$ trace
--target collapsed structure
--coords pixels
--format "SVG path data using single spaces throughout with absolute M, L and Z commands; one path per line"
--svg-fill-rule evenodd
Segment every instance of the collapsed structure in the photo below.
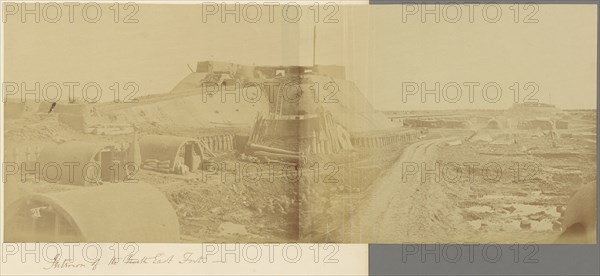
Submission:
M 513 106 L 505 111 L 505 116 L 516 123 L 517 128 L 522 129 L 534 130 L 537 129 L 545 130 L 562 129 L 568 129 L 568 122 L 562 119 L 568 116 L 560 109 L 554 105 L 542 103 L 515 103 Z
M 520 121 L 518 125 L 519 130 L 520 129 L 534 129 L 547 130 L 551 130 L 555 129 L 555 127 L 554 122 L 548 119 L 544 119 L 540 118 L 541 119 L 526 120 Z
M 5 118 L 10 119 L 19 118 L 36 113 L 39 107 L 39 104 L 33 101 L 24 101 L 20 99 L 12 98 L 7 97 L 3 104 L 3 114 Z
M 195 171 L 199 166 L 203 159 L 203 150 L 201 145 L 196 139 L 165 135 L 147 135 L 140 138 L 141 168 L 146 169 L 169 173 L 183 174 Z
M 530 117 L 550 117 L 559 116 L 563 114 L 561 110 L 554 105 L 550 104 L 534 102 L 527 102 L 523 103 L 516 103 L 504 113 L 508 116 Z
M 63 192 L 40 194 L 31 194 L 22 197 L 6 207 L 6 222 L 5 237 L 7 242 L 156 242 L 179 241 L 179 223 L 175 212 L 166 197 L 157 189 L 148 184 L 140 183 L 122 183 L 120 184 L 111 184 L 95 187 L 75 189 Z
M 424 118 L 407 118 L 403 120 L 403 124 L 410 127 L 416 127 L 439 128 L 451 128 L 464 129 L 468 129 L 472 127 L 469 121 L 465 120 L 440 119 Z

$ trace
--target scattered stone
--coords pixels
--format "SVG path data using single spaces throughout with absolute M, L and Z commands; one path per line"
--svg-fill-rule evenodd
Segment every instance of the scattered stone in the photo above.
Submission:
M 555 231 L 561 231 L 562 227 L 562 223 L 558 221 L 553 221 L 552 225 L 552 229 Z
M 211 213 L 216 214 L 221 212 L 222 208 L 220 207 L 213 207 L 215 208 L 211 208 L 210 211 Z
M 580 172 L 575 172 L 573 173 L 561 173 L 553 174 L 552 179 L 553 181 L 563 183 L 568 183 L 572 185 L 578 185 L 584 182 Z
M 482 219 L 482 217 L 478 214 L 474 212 L 467 212 L 463 214 L 463 218 L 468 221 L 473 221 Z
M 513 194 L 513 195 L 522 197 L 526 197 L 530 195 L 530 193 L 522 191 L 517 191 L 511 194 Z
M 543 211 L 541 211 L 536 213 L 528 215 L 527 218 L 531 220 L 540 221 L 543 219 L 547 218 L 551 218 L 551 215 L 550 215 Z
M 225 222 L 221 224 L 220 224 L 218 229 L 222 234 L 231 235 L 246 235 L 250 234 L 247 231 L 246 227 L 243 225 L 238 224 L 230 222 Z
M 512 206 L 504 207 L 502 208 L 510 212 L 511 213 L 513 213 L 516 209 L 515 207 L 511 205 Z
M 531 229 L 531 221 L 529 220 L 522 220 L 520 224 L 521 229 L 527 229 L 527 230 Z
M 453 141 L 447 142 L 448 146 L 453 146 L 460 145 L 462 144 L 462 140 L 457 140 Z
M 56 143 L 61 144 L 67 141 L 65 140 L 67 139 L 65 139 L 61 137 L 52 137 L 51 139 Z

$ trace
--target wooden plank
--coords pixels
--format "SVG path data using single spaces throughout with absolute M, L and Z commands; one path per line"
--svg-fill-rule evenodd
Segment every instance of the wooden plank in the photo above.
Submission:
M 254 155 L 259 156 L 263 156 L 271 158 L 280 159 L 282 159 L 289 162 L 289 161 L 304 162 L 306 161 L 304 156 L 293 155 L 285 154 L 274 153 L 270 152 L 261 151 L 258 151 L 254 152 Z
M 295 151 L 291 151 L 277 148 L 271 147 L 266 146 L 252 143 L 248 145 L 250 149 L 258 151 L 263 151 L 277 153 L 295 155 L 299 155 L 300 153 Z

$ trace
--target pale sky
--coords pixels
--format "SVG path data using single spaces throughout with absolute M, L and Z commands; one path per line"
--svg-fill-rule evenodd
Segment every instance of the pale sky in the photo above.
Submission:
M 137 82 L 140 88 L 138 95 L 168 92 L 190 72 L 186 64 L 194 68 L 197 61 L 214 60 L 245 64 L 268 65 L 287 64 L 312 65 L 313 26 L 317 25 L 317 63 L 346 65 L 349 80 L 353 80 L 377 109 L 434 109 L 505 108 L 510 105 L 514 95 L 510 87 L 518 81 L 523 97 L 529 90 L 524 88 L 526 82 L 534 82 L 540 88 L 535 97 L 544 102 L 549 100 L 563 108 L 596 108 L 596 14 L 595 5 L 540 5 L 535 17 L 539 23 L 515 23 L 508 7 L 503 7 L 503 17 L 496 23 L 486 23 L 477 8 L 472 24 L 465 18 L 456 23 L 435 22 L 431 16 L 424 24 L 416 14 L 403 23 L 403 9 L 399 6 L 343 6 L 334 16 L 340 23 L 322 23 L 329 10 L 320 9 L 320 23 L 314 24 L 314 14 L 305 6 L 299 23 L 284 22 L 280 9 L 275 9 L 275 23 L 268 22 L 266 15 L 257 23 L 235 23 L 230 16 L 225 24 L 216 16 L 207 18 L 207 23 L 202 22 L 202 9 L 200 5 L 141 5 L 136 17 L 139 23 L 114 23 L 107 7 L 103 18 L 98 23 L 86 23 L 78 16 L 74 24 L 65 20 L 54 23 L 19 22 L 18 17 L 8 17 L 4 29 L 4 82 L 97 82 L 107 90 L 111 83 Z M 474 103 L 468 103 L 466 86 L 462 86 L 464 96 L 456 103 L 435 103 L 432 96 L 423 104 L 418 95 L 407 98 L 407 103 L 402 103 L 402 83 L 425 83 L 430 90 L 438 81 L 442 87 L 449 83 L 477 82 L 481 85 L 475 89 Z M 494 104 L 486 103 L 481 96 L 481 86 L 487 83 L 496 83 L 504 90 L 500 101 Z M 104 100 L 111 99 L 112 95 L 105 95 Z

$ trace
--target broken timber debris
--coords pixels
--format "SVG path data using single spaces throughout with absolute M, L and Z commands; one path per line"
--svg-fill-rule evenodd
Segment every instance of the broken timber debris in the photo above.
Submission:
M 298 155 L 284 154 L 276 153 L 261 151 L 257 151 L 253 153 L 255 154 L 254 155 L 261 157 L 261 156 L 266 157 L 282 160 L 286 162 L 288 162 L 304 164 L 306 163 L 306 157 Z

